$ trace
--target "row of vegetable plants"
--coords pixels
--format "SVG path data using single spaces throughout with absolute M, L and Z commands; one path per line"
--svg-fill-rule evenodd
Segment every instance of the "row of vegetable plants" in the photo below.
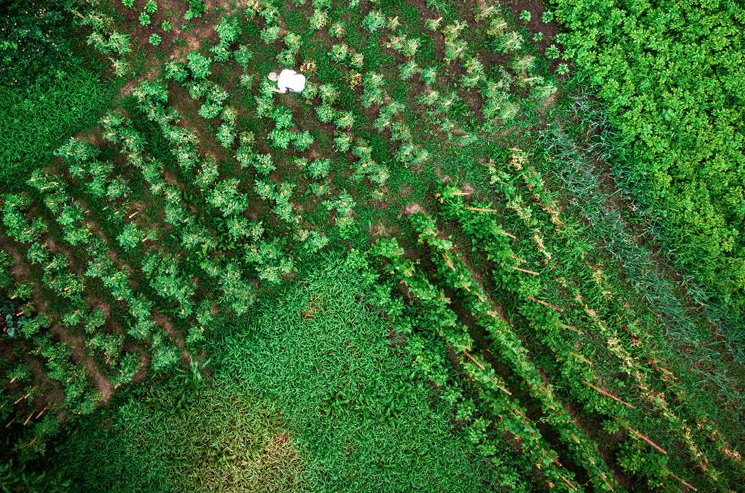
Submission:
M 649 445 L 648 454 L 667 453 L 638 430 L 645 422 L 646 409 L 637 410 L 638 400 L 645 401 L 656 412 L 661 413 L 666 431 L 685 443 L 692 458 L 713 481 L 717 482 L 719 473 L 711 467 L 708 460 L 693 437 L 693 430 L 664 399 L 664 395 L 650 388 L 649 369 L 621 344 L 621 340 L 596 314 L 586 303 L 582 303 L 579 315 L 570 305 L 556 306 L 539 299 L 542 294 L 556 289 L 552 282 L 541 282 L 542 277 L 535 273 L 528 283 L 515 277 L 516 259 L 524 260 L 509 245 L 498 224 L 490 216 L 489 211 L 493 211 L 489 204 L 476 203 L 467 207 L 458 188 L 444 189 L 440 196 L 444 206 L 443 216 L 457 221 L 496 267 L 494 275 L 500 288 L 516 297 L 516 309 L 554 352 L 560 364 L 562 380 L 573 396 L 577 396 L 587 409 L 601 420 L 611 418 L 613 422 L 606 422 L 612 434 L 623 427 L 637 443 Z M 636 386 L 634 395 L 626 392 L 623 400 L 604 389 L 594 364 L 576 345 L 587 346 L 587 334 L 581 331 L 597 331 L 607 345 L 608 352 L 619 361 L 613 368 L 619 368 L 630 377 Z M 650 482 L 657 486 L 662 485 L 666 476 L 678 479 L 662 459 L 647 462 L 655 464 L 654 468 L 640 471 L 650 477 Z M 561 286 L 580 300 L 582 296 L 564 282 Z M 584 321 L 589 314 L 595 314 L 590 324 Z M 565 322 L 559 321 L 559 314 Z
M 562 442 L 570 451 L 572 460 L 586 470 L 595 488 L 600 491 L 614 491 L 620 487 L 616 481 L 612 472 L 600 457 L 597 446 L 580 427 L 558 398 L 552 384 L 545 382 L 539 370 L 531 360 L 527 350 L 508 322 L 500 316 L 483 289 L 454 253 L 452 241 L 441 238 L 435 220 L 421 211 L 411 215 L 409 219 L 419 237 L 418 241 L 432 251 L 430 258 L 434 265 L 439 279 L 457 294 L 477 323 L 489 333 L 493 346 L 492 353 L 509 368 L 527 387 L 532 398 L 539 402 L 545 419 L 558 434 Z M 584 366 L 585 362 L 568 351 L 566 358 L 570 371 L 593 374 Z M 541 314 L 550 322 L 557 323 L 555 315 Z
M 694 461 L 713 479 L 720 473 L 710 470 L 709 463 L 716 454 L 702 451 L 709 448 L 708 442 L 715 442 L 720 457 L 740 469 L 741 463 L 736 452 L 708 422 L 698 403 L 694 404 L 668 367 L 667 361 L 661 358 L 658 348 L 668 343 L 652 337 L 657 331 L 658 320 L 642 320 L 620 296 L 620 289 L 608 282 L 608 277 L 597 264 L 590 262 L 592 247 L 580 239 L 577 226 L 559 218 L 559 205 L 546 188 L 540 175 L 528 164 L 525 153 L 518 149 L 513 149 L 509 165 L 522 181 L 536 204 L 540 206 L 543 213 L 531 213 L 514 182 L 493 166 L 488 167 L 494 185 L 507 200 L 507 204 L 533 232 L 534 244 L 546 263 L 553 257 L 551 276 L 561 280 L 554 289 L 546 289 L 547 293 L 565 292 L 578 317 L 582 317 L 594 327 L 613 359 L 609 372 L 620 367 L 634 383 L 640 395 L 672 423 L 680 440 L 684 442 Z M 665 392 L 672 394 L 674 402 L 668 402 L 664 396 Z M 705 440 L 703 430 L 718 438 Z M 685 405 L 685 413 L 673 408 Z M 690 426 L 689 421 L 695 422 L 697 426 Z M 528 257 L 530 252 L 521 255 Z M 657 378 L 651 377 L 654 371 Z
M 561 491 L 577 491 L 581 489 L 571 473 L 559 461 L 558 455 L 551 447 L 536 426 L 526 415 L 527 411 L 512 394 L 507 385 L 479 352 L 466 326 L 460 321 L 444 291 L 429 281 L 412 260 L 403 257 L 403 250 L 395 239 L 379 240 L 371 252 L 385 260 L 385 269 L 394 282 L 405 289 L 405 295 L 410 301 L 409 309 L 414 315 L 404 314 L 401 305 L 388 307 L 387 314 L 393 318 L 396 329 L 407 337 L 407 347 L 417 367 L 435 384 L 444 388 L 441 397 L 454 406 L 457 419 L 470 423 L 472 440 L 480 445 L 480 452 L 487 457 L 494 456 L 499 447 L 507 445 L 498 437 L 506 433 L 519 446 L 524 457 L 517 461 L 524 475 L 538 468 L 545 484 Z M 439 340 L 431 340 L 431 335 L 435 335 L 457 354 L 463 378 L 472 382 L 473 392 L 478 399 L 478 405 L 466 389 L 462 389 L 458 379 L 448 375 L 449 365 L 445 355 L 432 351 Z M 497 432 L 496 442 L 486 433 L 492 426 Z

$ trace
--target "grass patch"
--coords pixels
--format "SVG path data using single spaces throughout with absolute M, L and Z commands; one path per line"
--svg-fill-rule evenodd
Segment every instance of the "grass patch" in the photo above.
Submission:
M 49 462 L 56 464 L 75 487 L 73 491 L 165 492 L 174 491 L 219 492 L 279 492 L 302 491 L 302 465 L 296 453 L 294 441 L 283 429 L 281 416 L 276 409 L 256 397 L 255 393 L 237 382 L 220 379 L 205 382 L 195 389 L 176 381 L 148 390 L 140 389 L 113 410 L 103 411 L 69 431 Z
M 0 189 L 13 189 L 25 180 L 21 176 L 46 163 L 52 158 L 52 152 L 73 134 L 96 123 L 119 87 L 119 83 L 102 83 L 98 74 L 88 68 L 78 67 L 68 71 L 60 71 L 35 82 L 26 95 L 21 91 L 7 87 L 0 87 L 0 133 L 3 137 L 0 142 Z
M 445 409 L 431 409 L 432 392 L 424 380 L 411 377 L 411 363 L 407 357 L 395 355 L 390 345 L 386 323 L 375 308 L 366 304 L 371 296 L 371 285 L 350 263 L 337 256 L 324 259 L 300 284 L 288 288 L 277 300 L 264 300 L 256 309 L 251 321 L 214 349 L 223 358 L 222 374 L 239 377 L 281 407 L 290 431 L 304 451 L 305 479 L 314 491 L 483 491 L 489 471 L 470 455 L 471 445 L 450 432 Z

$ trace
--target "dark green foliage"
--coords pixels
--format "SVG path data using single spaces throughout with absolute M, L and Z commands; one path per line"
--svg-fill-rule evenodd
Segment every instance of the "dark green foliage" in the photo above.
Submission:
M 118 88 L 116 84 L 102 84 L 97 73 L 83 64 L 83 59 L 72 51 L 74 37 L 69 28 L 69 22 L 63 12 L 66 7 L 74 2 L 68 0 L 59 2 L 15 1 L 3 4 L 7 9 L 0 17 L 0 135 L 0 190 L 18 185 L 18 174 L 44 164 L 51 158 L 51 151 L 72 134 L 94 123 Z
M 680 477 L 699 487 L 736 485 L 740 465 L 727 457 L 742 433 L 731 433 L 742 403 L 739 374 L 718 335 L 732 336 L 706 303 L 704 290 L 688 295 L 689 277 L 678 284 L 622 218 L 634 216 L 604 193 L 604 176 L 592 170 L 607 133 L 591 134 L 595 121 L 587 104 L 556 112 L 566 92 L 567 46 L 536 8 L 512 15 L 496 5 L 428 0 L 426 13 L 410 0 L 341 3 L 321 0 L 245 2 L 204 12 L 203 2 L 191 0 L 187 20 L 174 18 L 171 3 L 137 0 L 135 11 L 93 0 L 79 22 L 89 50 L 112 60 L 115 74 L 132 76 L 109 115 L 36 164 L 26 189 L 0 197 L 4 255 L 1 310 L 0 415 L 26 458 L 41 453 L 63 414 L 67 436 L 49 456 L 81 490 L 210 491 L 527 491 L 538 485 L 552 491 L 643 491 L 655 481 L 671 491 Z M 276 94 L 265 74 L 282 66 L 300 67 L 308 81 L 302 94 Z M 41 103 L 27 112 L 47 125 L 50 111 Z M 665 456 L 630 430 L 631 426 L 669 450 Z M 171 47 L 163 19 L 183 35 Z M 36 414 L 50 397 L 53 406 L 40 421 Z M 545 27 L 544 37 L 514 24 Z M 29 148 L 21 134 L 11 149 Z M 374 259 L 361 254 L 375 240 Z M 136 24 L 139 14 L 151 26 L 144 30 Z M 89 418 L 98 405 L 107 410 Z
M 663 227 L 657 232 L 668 250 L 675 252 L 677 260 L 713 289 L 716 295 L 741 316 L 745 315 L 745 264 L 743 230 L 745 222 L 745 135 L 743 131 L 745 76 L 742 54 L 745 50 L 745 21 L 742 4 L 736 1 L 635 3 L 623 8 L 613 1 L 555 0 L 557 19 L 570 30 L 565 39 L 568 53 L 575 61 L 584 79 L 597 86 L 599 97 L 605 105 L 612 125 L 620 131 L 623 143 L 611 149 L 617 175 L 654 221 Z
M 201 17 L 205 12 L 206 8 L 205 8 L 203 0 L 184 0 L 189 6 L 189 7 L 185 14 L 185 19 L 188 20 Z
M 42 0 L 8 0 L 3 2 L 0 12 L 0 87 L 10 87 L 26 91 L 30 91 L 36 80 L 58 71 L 63 71 L 73 68 L 77 65 L 77 58 L 73 53 L 68 19 L 66 17 L 66 8 L 74 4 L 76 0 L 61 0 L 53 2 Z
M 24 464 L 19 465 L 11 461 L 9 462 L 0 464 L 0 487 L 4 493 L 28 492 L 41 493 L 64 493 L 76 491 L 71 485 L 71 480 L 63 478 L 60 470 L 52 473 L 45 471 L 36 471 Z

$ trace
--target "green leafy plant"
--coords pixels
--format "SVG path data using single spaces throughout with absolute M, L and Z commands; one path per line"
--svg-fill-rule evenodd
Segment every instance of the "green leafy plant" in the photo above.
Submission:
M 279 36 L 279 30 L 280 32 L 279 26 L 268 26 L 261 30 L 260 35 L 261 40 L 266 44 L 270 44 L 277 40 Z
M 185 13 L 184 18 L 187 20 L 189 20 L 201 17 L 206 11 L 203 0 L 188 0 L 189 7 Z
M 559 48 L 554 44 L 553 44 L 546 48 L 544 55 L 549 59 L 556 59 L 560 57 L 561 55 Z
M 210 74 L 210 70 L 211 60 L 197 52 L 192 52 L 187 55 L 188 67 L 195 79 L 206 79 Z
M 383 13 L 377 10 L 371 10 L 362 21 L 362 26 L 368 31 L 372 33 L 380 29 L 384 26 L 386 21 L 385 16 Z

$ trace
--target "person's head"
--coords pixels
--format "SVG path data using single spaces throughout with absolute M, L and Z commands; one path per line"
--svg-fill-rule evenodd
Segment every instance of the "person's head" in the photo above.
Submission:
M 277 73 L 275 72 L 270 72 L 267 77 L 268 77 L 268 79 L 274 82 L 277 82 L 279 77 Z

